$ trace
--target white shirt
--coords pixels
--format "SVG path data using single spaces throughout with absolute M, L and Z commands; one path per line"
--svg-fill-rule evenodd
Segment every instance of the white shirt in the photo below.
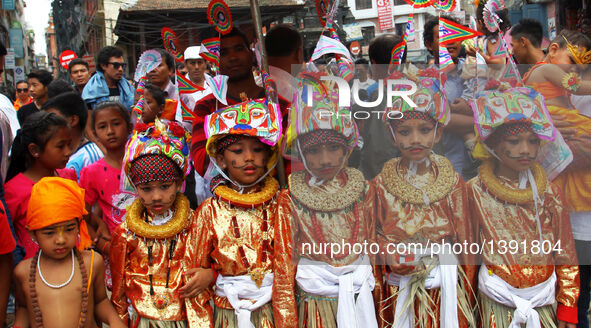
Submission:
M 204 90 L 198 91 L 191 93 L 187 93 L 179 94 L 180 99 L 190 110 L 194 110 L 195 105 L 199 100 L 212 93 L 213 87 L 209 85 L 206 81 L 209 76 L 208 74 L 204 74 L 204 82 L 203 86 Z M 180 102 L 178 103 L 175 119 L 180 122 L 182 121 L 182 111 Z M 188 79 L 190 78 L 188 73 L 184 76 Z
M 270 65 L 269 66 L 270 74 L 277 86 L 277 93 L 287 101 L 292 102 L 294 95 L 296 95 L 298 91 L 298 84 L 296 79 L 288 72 L 280 68 Z
M 0 94 L 0 110 L 5 114 L 9 121 L 11 129 L 12 135 L 11 142 L 16 137 L 17 131 L 21 128 L 18 120 L 17 113 L 11 101 L 5 96 Z
M 362 90 L 367 89 L 367 88 L 375 83 L 375 80 L 368 78 L 363 82 L 359 82 L 359 89 Z

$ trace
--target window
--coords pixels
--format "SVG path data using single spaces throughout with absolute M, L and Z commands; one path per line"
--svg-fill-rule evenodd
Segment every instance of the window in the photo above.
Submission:
M 370 9 L 372 8 L 372 0 L 355 0 L 355 10 L 359 10 Z
M 407 1 L 403 0 L 394 0 L 394 6 L 404 5 L 408 5 L 409 3 Z
M 395 24 L 395 31 L 396 35 L 403 36 L 406 30 L 406 27 L 407 23 L 399 23 Z

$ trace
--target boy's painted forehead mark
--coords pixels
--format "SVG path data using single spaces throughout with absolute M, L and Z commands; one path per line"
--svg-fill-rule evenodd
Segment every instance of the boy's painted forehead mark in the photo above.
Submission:
M 77 223 L 75 222 L 71 222 L 65 221 L 67 222 L 57 223 L 52 225 L 41 229 L 39 230 L 44 231 L 50 231 L 62 229 L 62 230 L 66 228 L 71 228 L 75 227 Z

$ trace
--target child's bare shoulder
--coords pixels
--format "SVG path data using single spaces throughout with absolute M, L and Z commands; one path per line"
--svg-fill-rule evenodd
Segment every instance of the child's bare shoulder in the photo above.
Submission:
M 32 258 L 30 258 L 22 261 L 15 267 L 14 272 L 14 276 L 21 282 L 28 277 Z
M 101 254 L 95 251 L 86 250 L 82 250 L 81 253 L 83 259 L 86 267 L 89 271 L 92 264 L 93 268 L 93 276 L 97 271 L 97 267 L 105 265 L 103 263 L 103 258 Z M 94 259 L 93 256 L 93 252 L 94 254 Z

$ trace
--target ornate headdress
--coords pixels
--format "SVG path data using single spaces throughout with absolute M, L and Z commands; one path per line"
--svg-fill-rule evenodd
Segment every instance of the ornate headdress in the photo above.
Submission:
M 337 143 L 341 143 L 346 146 L 350 153 L 357 144 L 359 133 L 357 126 L 352 117 L 351 109 L 338 106 L 338 92 L 334 89 L 327 89 L 323 83 L 308 73 L 302 81 L 302 96 L 297 99 L 292 105 L 290 109 L 290 123 L 283 146 L 283 152 L 284 156 L 294 159 L 298 158 L 298 147 L 293 143 L 297 140 L 301 141 L 307 140 L 306 144 L 317 141 L 319 143 L 325 143 L 331 140 Z M 307 105 L 304 99 L 308 99 L 307 94 L 309 90 L 306 86 L 311 85 L 313 104 Z M 317 134 L 314 138 L 309 138 L 313 132 Z
M 546 188 L 547 179 L 543 169 L 540 164 L 536 163 L 530 168 L 519 173 L 519 184 L 521 191 L 517 192 L 513 189 L 505 187 L 495 179 L 490 160 L 492 156 L 498 157 L 487 144 L 491 137 L 498 138 L 498 132 L 504 136 L 519 133 L 525 131 L 531 131 L 543 140 L 552 141 L 556 136 L 556 132 L 542 96 L 534 90 L 528 87 L 521 87 L 500 91 L 487 92 L 479 96 L 471 105 L 474 113 L 477 142 L 473 151 L 473 157 L 484 161 L 480 168 L 480 178 L 487 189 L 500 199 L 512 202 L 528 201 L 533 200 L 535 208 L 536 221 L 540 240 L 542 242 L 542 232 L 538 209 L 539 204 L 543 203 L 542 195 Z M 528 181 L 531 189 L 525 189 Z
M 128 179 L 135 178 L 138 174 L 132 173 L 132 167 L 139 158 L 147 165 L 154 164 L 153 161 L 147 160 L 154 157 L 149 155 L 160 155 L 165 157 L 174 163 L 181 174 L 182 179 L 190 173 L 190 166 L 189 153 L 190 135 L 178 124 L 172 121 L 167 126 L 157 119 L 154 124 L 150 124 L 138 123 L 135 128 L 134 134 L 127 143 L 124 158 L 124 173 Z M 146 182 L 146 178 L 140 178 L 138 181 Z
M 394 96 L 392 106 L 387 108 L 383 118 L 386 123 L 395 124 L 402 121 L 407 118 L 420 118 L 425 116 L 425 114 L 439 124 L 445 126 L 449 122 L 451 115 L 449 107 L 447 104 L 447 99 L 443 91 L 443 87 L 434 69 L 427 69 L 419 71 L 419 76 L 414 79 L 408 79 L 417 84 L 417 91 L 407 96 L 417 105 L 413 108 L 402 96 Z M 409 90 L 409 85 L 395 86 L 394 90 Z M 403 115 L 395 115 L 401 113 Z
M 531 125 L 531 129 L 540 139 L 549 141 L 554 140 L 556 132 L 542 96 L 534 90 L 528 87 L 521 87 L 500 91 L 486 92 L 480 95 L 475 101 L 470 103 L 474 113 L 475 126 L 479 141 L 474 151 L 474 157 L 481 159 L 485 159 L 490 158 L 490 152 L 486 150 L 481 141 L 485 141 L 498 129 L 503 125 L 507 124 L 524 123 Z
M 585 47 L 580 46 L 576 45 L 572 45 L 564 35 L 562 36 L 566 42 L 567 46 L 567 47 L 573 59 L 577 65 L 583 65 L 590 64 L 591 62 L 591 50 L 587 50 L 587 48 Z
M 269 161 L 269 167 L 273 167 L 277 159 L 277 151 L 276 146 L 282 134 L 281 115 L 279 105 L 272 102 L 264 98 L 247 101 L 221 109 L 207 116 L 206 115 L 204 127 L 207 140 L 206 148 L 208 156 L 215 156 L 219 151 L 228 146 L 220 143 L 229 135 L 240 135 L 254 137 L 258 138 L 261 142 L 270 146 L 273 148 L 273 155 Z

